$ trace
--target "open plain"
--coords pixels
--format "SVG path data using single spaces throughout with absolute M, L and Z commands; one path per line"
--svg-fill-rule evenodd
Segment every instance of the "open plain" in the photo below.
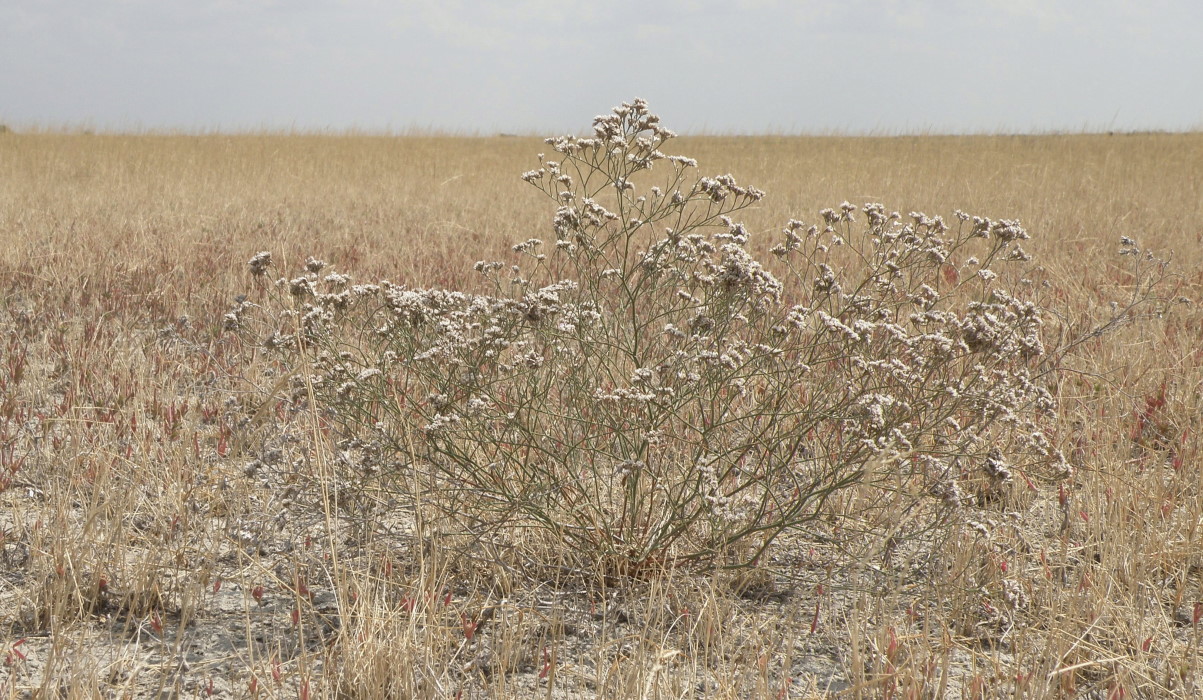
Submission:
M 274 391 L 282 370 L 272 355 L 222 321 L 256 287 L 246 261 L 270 250 L 281 275 L 292 276 L 310 255 L 357 279 L 480 292 L 475 261 L 518 259 L 510 245 L 550 234 L 555 206 L 520 178 L 549 147 L 537 138 L 283 134 L 129 135 L 0 132 L 0 656 L 0 697 L 418 697 L 801 698 L 824 697 L 1198 697 L 1203 691 L 1203 425 L 1203 133 L 846 137 L 681 137 L 670 144 L 707 174 L 727 173 L 768 193 L 739 216 L 762 255 L 791 218 L 817 222 L 821 208 L 880 202 L 889 210 L 953 217 L 953 212 L 1023 221 L 1051 338 L 1080 338 L 1049 376 L 1059 412 L 1048 433 L 1073 467 L 1065 473 L 1017 474 L 1008 491 L 961 524 L 941 520 L 942 540 L 909 548 L 885 522 L 864 521 L 855 538 L 802 529 L 785 533 L 752 568 L 647 567 L 628 577 L 524 565 L 493 549 L 441 542 L 423 523 L 405 465 L 365 477 L 329 426 Z M 1120 256 L 1122 236 L 1142 253 Z M 855 499 L 840 503 L 856 522 Z

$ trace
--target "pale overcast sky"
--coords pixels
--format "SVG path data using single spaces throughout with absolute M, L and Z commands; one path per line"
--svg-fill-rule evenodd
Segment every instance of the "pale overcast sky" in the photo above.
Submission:
M 326 128 L 401 129 L 416 127 L 478 132 L 556 132 L 586 128 L 593 115 L 634 96 L 646 98 L 671 129 L 731 132 L 852 132 L 1203 129 L 1203 0 L 663 0 L 549 0 L 408 2 L 371 0 L 0 0 L 0 121 L 12 125 L 80 125 L 103 129 Z

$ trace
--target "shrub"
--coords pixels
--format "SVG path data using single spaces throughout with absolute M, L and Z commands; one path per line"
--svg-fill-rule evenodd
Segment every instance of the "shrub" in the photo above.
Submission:
M 1063 464 L 1042 429 L 1054 412 L 1054 399 L 1039 377 L 1044 348 L 1039 288 L 1023 278 L 1031 264 L 1019 223 L 957 214 L 953 222 L 916 213 L 903 217 L 876 203 L 822 210 L 815 225 L 790 220 L 765 263 L 753 256 L 750 232 L 732 217 L 765 195 L 726 176 L 699 177 L 695 160 L 660 151 L 674 137 L 640 99 L 594 119 L 592 136 L 547 139 L 555 155 L 521 177 L 553 201 L 552 240 L 529 239 L 514 246 L 520 264 L 483 261 L 474 266 L 491 290 L 488 294 L 358 283 L 310 258 L 302 275 L 268 284 L 271 328 L 264 342 L 292 372 L 293 399 L 313 402 L 366 469 L 399 460 L 407 472 L 423 476 L 425 503 L 437 510 L 447 531 L 458 528 L 542 562 L 550 557 L 625 576 L 659 565 L 742 566 L 756 561 L 779 534 L 830 515 L 824 503 L 884 465 L 900 494 L 944 510 L 1001 496 L 1013 473 Z M 225 319 L 229 328 L 253 326 L 247 301 Z M 250 261 L 251 272 L 265 280 L 272 258 L 263 252 Z

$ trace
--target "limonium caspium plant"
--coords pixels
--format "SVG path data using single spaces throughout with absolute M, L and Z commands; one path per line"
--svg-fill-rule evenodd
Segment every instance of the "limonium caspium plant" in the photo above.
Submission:
M 825 503 L 885 464 L 902 490 L 946 512 L 999 495 L 1015 473 L 1063 463 L 1043 431 L 1054 412 L 1054 399 L 1041 381 L 1043 313 L 1024 274 L 1032 267 L 1019 223 L 957 214 L 953 222 L 916 213 L 903 217 L 878 204 L 823 209 L 813 224 L 790 220 L 764 262 L 751 254 L 751 233 L 733 217 L 765 195 L 729 176 L 700 177 L 695 160 L 661 151 L 674 136 L 639 99 L 594 119 L 592 135 L 547 139 L 551 153 L 521 177 L 553 202 L 550 236 L 513 245 L 516 261 L 475 263 L 490 293 L 416 288 L 385 282 L 360 285 L 311 258 L 300 276 L 277 280 L 263 341 L 291 369 L 295 400 L 312 402 L 338 430 L 343 446 L 425 476 L 425 502 L 438 510 L 444 523 L 500 545 L 546 553 L 621 575 L 668 564 L 740 566 L 756 561 L 780 534 L 827 516 Z M 230 328 L 252 329 L 247 301 L 226 318 Z M 250 261 L 251 272 L 266 280 L 273 261 L 263 252 Z

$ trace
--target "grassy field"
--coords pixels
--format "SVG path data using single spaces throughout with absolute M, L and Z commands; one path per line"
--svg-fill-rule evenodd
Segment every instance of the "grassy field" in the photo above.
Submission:
M 266 249 L 288 275 L 312 255 L 359 279 L 473 290 L 475 260 L 511 257 L 510 244 L 549 234 L 553 207 L 520 177 L 548 147 L 539 139 L 277 135 L 123 135 L 8 132 L 0 135 L 0 648 L 0 697 L 951 697 L 1196 697 L 1203 692 L 1203 472 L 1199 441 L 1203 374 L 1203 134 L 865 137 L 684 137 L 672 144 L 708 173 L 731 173 L 769 195 L 740 216 L 762 251 L 791 217 L 809 220 L 845 200 L 952 217 L 953 211 L 1022 220 L 1058 321 L 1047 326 L 1082 331 L 1133 296 L 1132 259 L 1117 256 L 1122 235 L 1172 261 L 1158 294 L 1182 300 L 1090 339 L 1068 356 L 1053 388 L 1061 410 L 1053 439 L 1075 467 L 1069 478 L 1020 480 L 1015 494 L 944 541 L 939 566 L 920 568 L 895 551 L 888 528 L 867 532 L 853 546 L 794 532 L 757 569 L 730 571 L 666 568 L 631 579 L 558 577 L 439 545 L 405 507 L 404 477 L 390 489 L 351 488 L 328 434 L 303 415 L 267 401 L 279 368 L 268 354 L 223 328 L 223 317 L 253 286 L 246 261 Z

